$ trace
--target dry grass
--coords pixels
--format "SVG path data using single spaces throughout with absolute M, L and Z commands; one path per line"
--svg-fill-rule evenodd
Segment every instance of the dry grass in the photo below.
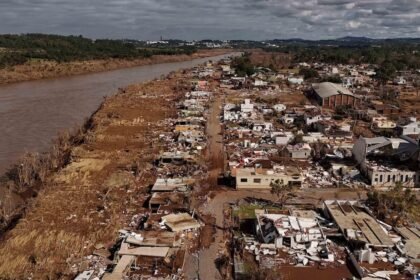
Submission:
M 161 148 L 158 139 L 160 132 L 169 128 L 158 122 L 165 118 L 174 116 L 175 112 L 173 101 L 178 95 L 173 91 L 177 78 L 130 87 L 124 92 L 107 99 L 102 107 L 93 118 L 94 129 L 88 132 L 88 142 L 71 150 L 72 162 L 58 173 L 50 175 L 27 215 L 21 219 L 15 228 L 6 234 L 0 246 L 0 279 L 21 279 L 29 277 L 36 279 L 72 279 L 76 273 L 71 269 L 74 264 L 80 265 L 81 257 L 92 253 L 95 243 L 112 244 L 116 236 L 116 231 L 126 225 L 134 214 L 142 211 L 146 188 L 155 179 L 150 170 L 150 162 Z M 135 165 L 140 174 L 137 178 L 130 172 Z M 144 106 L 151 103 L 155 106 Z M 159 94 L 159 99 L 153 98 Z

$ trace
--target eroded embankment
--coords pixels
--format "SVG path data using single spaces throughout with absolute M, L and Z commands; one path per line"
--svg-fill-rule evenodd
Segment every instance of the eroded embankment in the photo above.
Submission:
M 172 74 L 168 79 L 132 86 L 107 99 L 99 110 L 92 118 L 92 124 L 83 136 L 83 141 L 71 148 L 69 163 L 62 169 L 47 176 L 30 210 L 16 225 L 13 229 L 6 233 L 0 245 L 0 278 L 11 279 L 22 279 L 30 276 L 34 279 L 69 279 L 74 275 L 73 264 L 80 264 L 82 256 L 93 250 L 96 244 L 112 244 L 116 231 L 129 222 L 132 216 L 144 203 L 142 194 L 155 179 L 151 163 L 162 147 L 158 134 L 170 129 L 165 123 L 165 119 L 176 115 L 173 104 L 188 85 L 184 85 L 180 74 Z

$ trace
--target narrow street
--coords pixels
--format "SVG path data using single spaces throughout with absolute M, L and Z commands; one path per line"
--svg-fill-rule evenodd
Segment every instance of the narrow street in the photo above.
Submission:
M 222 101 L 220 95 L 216 95 L 209 110 L 209 116 L 207 125 L 208 151 L 207 158 L 210 163 L 209 172 L 209 181 L 212 188 L 217 186 L 217 177 L 223 171 L 224 157 L 223 137 L 221 133 L 220 116 Z M 215 229 L 214 241 L 209 248 L 202 249 L 199 253 L 199 267 L 200 279 L 208 280 L 215 279 L 223 279 L 216 267 L 215 262 L 218 256 L 218 252 L 223 248 L 223 231 L 219 229 Z M 204 214 L 208 214 L 212 216 L 217 216 L 222 215 L 223 208 L 217 209 L 217 211 L 209 211 L 207 205 L 203 205 L 200 211 Z M 220 220 L 216 220 L 217 225 L 221 226 L 222 222 Z
M 217 179 L 218 175 L 222 172 L 223 168 L 224 160 L 224 154 L 223 139 L 221 127 L 220 122 L 220 115 L 221 111 L 222 99 L 220 95 L 216 95 L 209 109 L 209 116 L 207 126 L 208 147 L 207 152 L 207 158 L 210 163 L 209 174 L 210 181 L 212 186 L 217 186 Z
M 220 116 L 222 101 L 221 95 L 215 95 L 213 100 L 210 106 L 207 124 L 206 133 L 208 140 L 208 147 L 206 157 L 209 164 L 208 179 L 212 189 L 217 186 L 217 179 L 219 174 L 223 171 L 224 157 L 223 137 L 221 133 Z M 188 255 L 186 259 L 186 265 L 185 272 L 187 279 L 202 279 L 206 280 L 223 279 L 216 267 L 215 262 L 218 256 L 218 252 L 224 247 L 223 242 L 223 231 L 219 229 L 215 229 L 214 240 L 210 246 L 211 247 L 200 249 L 199 253 Z M 200 206 L 198 210 L 205 215 L 210 215 L 216 217 L 216 224 L 220 227 L 223 223 L 223 208 L 217 209 L 217 211 L 209 210 L 206 204 Z

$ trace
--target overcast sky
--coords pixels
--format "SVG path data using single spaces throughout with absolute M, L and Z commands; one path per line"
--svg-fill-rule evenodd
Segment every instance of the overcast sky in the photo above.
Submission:
M 342 0 L 0 0 L 0 33 L 45 33 L 82 35 L 93 38 L 124 38 L 156 40 L 161 36 L 172 39 L 251 39 L 260 40 L 277 38 L 282 39 L 291 38 L 322 39 L 346 36 L 366 36 L 374 38 L 401 37 L 420 37 L 420 0 L 360 0 L 356 1 Z

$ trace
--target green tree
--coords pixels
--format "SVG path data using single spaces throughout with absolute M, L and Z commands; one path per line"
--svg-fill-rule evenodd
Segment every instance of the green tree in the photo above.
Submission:
M 277 204 L 278 202 L 282 208 L 286 202 L 291 198 L 295 196 L 294 192 L 295 190 L 292 185 L 286 184 L 284 184 L 283 180 L 281 180 L 277 179 L 277 180 L 271 182 L 270 185 L 271 189 L 271 193 L 277 196 L 278 199 Z
M 251 62 L 249 53 L 245 53 L 245 54 L 239 57 L 234 58 L 232 62 L 232 66 L 235 68 L 236 72 L 239 76 L 243 76 L 247 75 L 249 76 L 255 73 L 254 66 Z
M 394 77 L 396 70 L 396 69 L 392 62 L 386 61 L 376 70 L 376 78 L 381 84 L 385 84 Z
M 325 82 L 338 83 L 338 84 L 342 83 L 342 80 L 340 76 L 338 75 L 331 75 L 333 76 L 329 76 L 322 79 L 321 82 Z
M 310 68 L 301 68 L 299 72 L 300 75 L 304 76 L 304 79 L 318 78 L 319 76 L 318 71 L 316 69 Z
M 378 217 L 380 219 L 391 222 L 395 226 L 399 225 L 403 220 L 411 218 L 417 220 L 420 214 L 417 207 L 419 201 L 418 200 L 415 193 L 409 188 L 405 188 L 401 183 L 397 183 L 397 184 L 388 190 L 389 191 L 380 192 L 376 190 L 368 192 L 366 204 L 372 208 L 374 212 Z

